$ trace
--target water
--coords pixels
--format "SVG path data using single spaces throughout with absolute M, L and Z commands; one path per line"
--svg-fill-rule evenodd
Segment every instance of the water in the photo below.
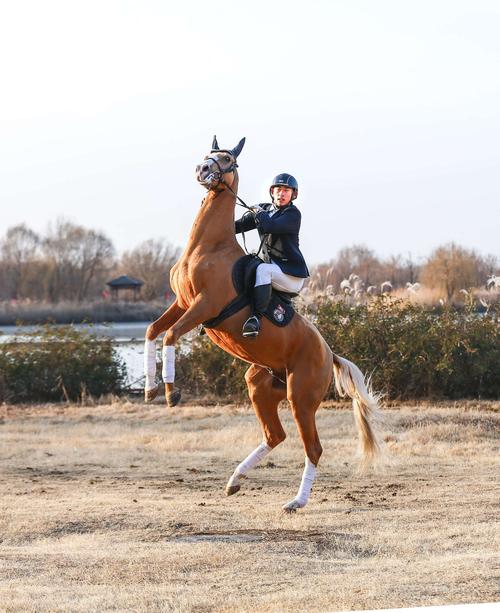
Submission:
M 118 354 L 125 364 L 127 369 L 127 384 L 133 387 L 139 387 L 142 385 L 143 369 L 143 348 L 146 329 L 150 322 L 118 322 L 110 324 L 74 324 L 73 327 L 77 330 L 88 330 L 99 337 L 108 338 L 112 338 Z M 18 336 L 24 332 L 33 332 L 38 326 L 28 326 L 0 326 L 0 342 L 6 342 L 12 339 L 14 335 Z M 57 323 L 54 327 L 58 327 Z

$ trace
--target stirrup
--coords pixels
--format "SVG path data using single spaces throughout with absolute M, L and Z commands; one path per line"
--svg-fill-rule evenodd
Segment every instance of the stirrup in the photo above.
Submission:
M 260 330 L 260 323 L 259 319 L 255 314 L 247 319 L 243 326 L 242 335 L 245 337 L 254 337 L 258 335 Z

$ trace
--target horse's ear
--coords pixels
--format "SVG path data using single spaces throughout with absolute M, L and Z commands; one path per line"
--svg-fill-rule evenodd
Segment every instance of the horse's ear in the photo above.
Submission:
M 234 157 L 237 158 L 241 152 L 242 149 L 245 143 L 246 137 L 242 138 L 238 144 L 231 152 Z
M 212 145 L 212 151 L 219 150 L 219 147 L 216 136 L 214 134 Z

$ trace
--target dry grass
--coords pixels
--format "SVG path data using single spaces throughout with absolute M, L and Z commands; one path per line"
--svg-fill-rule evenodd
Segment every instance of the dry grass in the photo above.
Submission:
M 498 464 L 499 402 L 395 407 L 387 409 L 384 432 L 391 462 L 383 474 L 357 476 L 353 470 L 356 440 L 351 412 L 338 406 L 318 412 L 318 425 L 325 450 L 309 507 L 293 516 L 280 515 L 280 505 L 294 495 L 302 472 L 303 454 L 287 409 L 282 412 L 290 438 L 254 471 L 240 494 L 225 498 L 224 485 L 233 468 L 261 439 L 257 424 L 248 406 L 182 406 L 169 411 L 160 406 L 121 403 L 88 407 L 1 407 L 0 610 L 5 611 L 303 611 L 318 611 L 498 601 Z

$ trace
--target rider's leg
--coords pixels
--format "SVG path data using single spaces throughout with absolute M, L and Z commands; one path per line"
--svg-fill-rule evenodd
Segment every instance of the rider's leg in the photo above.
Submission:
M 272 279 L 273 269 L 280 269 L 276 264 L 268 263 L 261 263 L 256 270 L 256 278 L 255 285 L 252 292 L 252 310 L 251 315 L 244 323 L 242 332 L 243 336 L 248 337 L 257 336 L 260 330 L 260 321 L 261 314 L 267 309 L 272 292 Z
M 253 291 L 252 315 L 245 322 L 243 328 L 243 336 L 248 337 L 257 336 L 260 330 L 260 318 L 267 308 L 271 297 L 273 287 L 281 291 L 293 293 L 297 293 L 301 290 L 304 283 L 304 279 L 283 273 L 277 264 L 271 263 L 263 263 L 258 266 L 256 272 L 256 282 Z

